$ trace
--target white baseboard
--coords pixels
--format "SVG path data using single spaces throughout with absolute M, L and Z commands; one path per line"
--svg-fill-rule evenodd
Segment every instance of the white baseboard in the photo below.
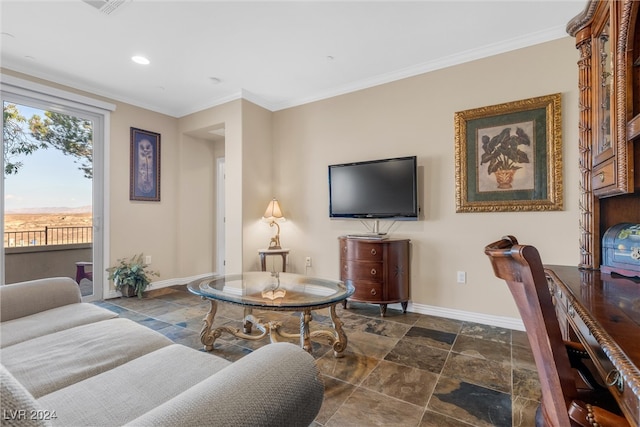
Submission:
M 154 289 L 159 289 L 176 285 L 184 285 L 196 280 L 202 279 L 217 274 L 215 273 L 206 273 L 203 274 L 181 278 L 168 279 L 160 281 L 156 281 L 151 283 L 151 287 L 149 289 L 153 290 Z
M 521 319 L 500 316 L 496 316 L 477 313 L 458 310 L 409 302 L 407 310 L 409 312 L 435 316 L 464 321 L 472 322 L 522 331 L 526 330 Z M 401 311 L 401 304 L 392 304 L 388 306 Z
M 522 320 L 518 318 L 503 317 L 458 310 L 409 302 L 407 309 L 408 312 L 430 315 L 457 320 L 472 322 L 488 325 L 523 331 L 525 330 Z M 183 285 L 193 281 L 207 277 L 216 273 L 206 273 L 199 275 L 181 278 L 176 278 L 153 282 L 150 289 L 159 289 L 176 285 Z M 105 295 L 105 299 L 114 298 L 121 296 L 120 292 L 110 291 L 108 295 Z M 402 309 L 401 304 L 390 304 L 389 307 L 400 310 Z
M 183 285 L 199 279 L 201 279 L 217 274 L 215 273 L 206 273 L 203 274 L 181 278 L 168 279 L 159 281 L 155 281 L 150 284 L 149 290 L 153 290 L 160 289 L 176 285 Z M 104 297 L 104 299 L 108 299 L 120 297 L 121 293 L 114 290 L 110 290 Z
M 112 299 L 121 296 L 121 293 L 114 290 L 110 290 L 104 295 L 104 299 Z

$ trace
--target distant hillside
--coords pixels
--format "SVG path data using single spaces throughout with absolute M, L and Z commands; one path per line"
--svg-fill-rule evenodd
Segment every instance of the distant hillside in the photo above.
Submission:
M 58 214 L 88 213 L 92 213 L 92 206 L 88 205 L 89 206 L 73 207 L 51 207 L 29 208 L 21 208 L 5 210 L 5 214 L 45 214 L 49 213 Z

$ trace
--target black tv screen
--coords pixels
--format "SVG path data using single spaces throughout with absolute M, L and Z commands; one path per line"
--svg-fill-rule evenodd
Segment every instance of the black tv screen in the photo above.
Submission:
M 417 193 L 417 161 L 416 156 L 404 157 L 332 165 L 328 166 L 329 181 L 329 210 L 330 218 L 344 218 L 410 220 L 417 220 L 419 213 Z

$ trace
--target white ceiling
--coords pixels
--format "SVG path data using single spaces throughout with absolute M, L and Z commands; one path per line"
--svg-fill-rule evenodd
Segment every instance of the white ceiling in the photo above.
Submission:
M 587 0 L 523 1 L 311 1 L 199 1 L 127 0 L 111 14 L 106 14 L 80 0 L 55 1 L 0 0 L 1 66 L 6 68 L 177 117 L 242 97 L 274 111 L 567 36 L 566 23 L 584 9 Z M 130 58 L 134 55 L 145 55 L 152 62 L 145 66 L 134 64 Z M 107 0 L 111 5 L 123 0 Z M 221 81 L 213 84 L 212 76 Z

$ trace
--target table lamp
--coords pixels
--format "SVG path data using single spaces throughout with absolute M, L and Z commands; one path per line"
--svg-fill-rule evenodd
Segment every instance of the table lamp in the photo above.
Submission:
M 270 201 L 262 219 L 270 222 L 270 227 L 276 226 L 277 230 L 276 235 L 272 237 L 269 244 L 268 249 L 281 249 L 279 236 L 280 232 L 280 228 L 277 221 L 283 221 L 285 220 L 278 202 L 275 198 Z

